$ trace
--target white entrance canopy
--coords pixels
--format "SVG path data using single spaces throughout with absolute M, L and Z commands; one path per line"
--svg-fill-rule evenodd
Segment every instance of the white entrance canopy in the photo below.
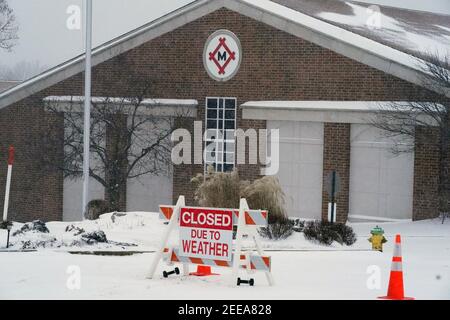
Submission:
M 316 101 L 250 101 L 245 103 L 240 106 L 242 109 L 243 119 L 266 120 L 278 120 L 311 122 L 354 123 L 372 123 L 376 112 L 384 111 L 401 112 L 403 105 L 405 113 L 411 111 L 410 102 L 400 101 L 325 101 L 320 100 Z M 427 102 L 434 105 L 435 109 L 440 108 L 444 108 L 444 106 Z

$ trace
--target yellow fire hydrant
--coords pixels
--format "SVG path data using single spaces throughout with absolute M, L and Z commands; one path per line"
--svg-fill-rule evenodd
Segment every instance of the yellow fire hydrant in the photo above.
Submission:
M 382 252 L 383 252 L 383 244 L 387 242 L 387 240 L 384 236 L 384 230 L 381 228 L 377 226 L 370 231 L 370 232 L 372 236 L 367 240 L 372 243 L 372 250 L 376 250 Z

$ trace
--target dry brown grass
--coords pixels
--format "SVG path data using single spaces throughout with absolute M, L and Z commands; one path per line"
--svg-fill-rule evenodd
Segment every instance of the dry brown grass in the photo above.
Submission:
M 277 177 L 266 176 L 251 183 L 245 180 L 241 180 L 237 171 L 229 173 L 214 173 L 209 168 L 206 175 L 199 174 L 191 180 L 196 185 L 195 198 L 200 206 L 208 207 L 231 208 L 238 208 L 239 204 L 240 198 L 246 198 L 251 209 L 261 209 L 269 211 L 269 223 L 273 223 L 279 219 L 286 219 L 287 217 L 285 206 L 285 197 Z
M 271 224 L 278 220 L 287 218 L 285 206 L 285 196 L 278 179 L 272 176 L 266 176 L 257 180 L 243 188 L 241 193 L 241 197 L 246 198 L 250 207 L 254 209 L 263 209 L 269 211 L 269 224 Z

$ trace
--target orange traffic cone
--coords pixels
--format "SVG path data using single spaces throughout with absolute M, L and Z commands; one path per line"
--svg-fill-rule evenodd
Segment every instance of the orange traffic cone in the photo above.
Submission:
M 394 251 L 394 256 L 393 254 L 390 276 L 388 291 L 387 296 L 379 297 L 379 299 L 400 300 L 414 300 L 414 298 L 404 296 L 403 274 L 402 267 L 401 239 L 401 235 L 396 235 Z
M 198 265 L 197 267 L 197 271 L 195 272 L 191 272 L 190 275 L 199 276 L 204 276 L 219 275 L 211 272 L 211 268 L 210 266 Z

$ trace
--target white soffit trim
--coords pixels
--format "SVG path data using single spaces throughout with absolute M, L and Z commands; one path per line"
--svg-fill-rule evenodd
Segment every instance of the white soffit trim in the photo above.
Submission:
M 170 116 L 197 117 L 197 111 L 198 101 L 190 99 L 156 99 L 146 98 L 138 105 L 143 108 L 139 110 L 138 115 Z M 60 111 L 83 112 L 84 97 L 80 96 L 49 96 L 43 99 L 47 105 L 56 104 L 53 107 Z M 95 109 L 95 105 L 106 105 L 129 106 L 133 106 L 136 102 L 129 98 L 121 98 L 117 97 L 113 98 L 101 97 L 92 97 L 91 101 Z
M 145 98 L 141 103 L 141 105 L 150 106 L 185 106 L 198 107 L 198 101 L 191 99 L 161 99 Z M 98 103 L 106 103 L 119 104 L 130 105 L 134 103 L 133 99 L 129 98 L 111 97 L 92 97 L 91 100 L 93 104 Z M 49 96 L 43 99 L 46 102 L 65 102 L 80 103 L 84 103 L 84 96 Z
M 402 101 L 391 102 L 385 101 L 250 101 L 241 105 L 243 119 L 266 120 L 320 122 L 347 123 L 371 123 L 374 119 L 375 112 L 382 110 L 387 111 L 391 110 L 399 113 L 399 107 L 405 105 L 405 112 L 409 112 L 408 102 Z M 445 107 L 437 103 L 436 107 Z M 392 108 L 392 104 L 395 104 L 396 108 Z

